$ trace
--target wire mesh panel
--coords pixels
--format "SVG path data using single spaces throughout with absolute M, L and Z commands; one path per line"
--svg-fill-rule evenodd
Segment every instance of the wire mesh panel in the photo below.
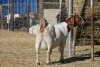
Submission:
M 14 25 L 14 30 L 13 32 L 10 28 L 10 26 L 13 26 L 9 24 L 11 23 L 11 18 L 10 5 L 2 4 L 1 7 L 2 7 L 0 15 L 1 17 L 0 21 L 1 23 L 2 28 L 0 28 L 0 46 L 1 44 L 0 51 L 0 66 L 7 67 L 23 67 L 21 66 L 25 67 L 29 66 L 30 67 L 34 67 L 35 65 L 35 51 L 34 49 L 35 45 L 34 47 L 35 41 L 35 35 L 31 34 L 29 34 L 30 20 L 30 16 L 34 16 L 36 12 L 32 11 L 33 10 L 28 7 L 30 7 L 29 4 L 21 3 L 15 3 L 13 4 L 18 6 L 14 6 L 14 20 L 13 24 L 14 24 L 13 27 Z M 15 9 L 16 7 L 16 11 Z

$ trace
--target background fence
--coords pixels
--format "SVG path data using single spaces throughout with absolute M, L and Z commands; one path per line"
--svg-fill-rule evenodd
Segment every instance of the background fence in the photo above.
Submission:
M 18 9 L 14 10 L 14 31 L 11 31 L 10 28 L 9 23 L 11 22 L 10 17 L 11 16 L 7 14 L 10 13 L 10 8 L 8 4 L 0 5 L 2 8 L 2 9 L 0 8 L 0 42 L 0 66 L 4 67 L 8 66 L 9 67 L 36 67 L 35 62 L 35 35 L 31 34 L 29 34 L 29 28 L 33 25 L 30 25 L 30 16 L 35 16 L 35 20 L 33 21 L 37 21 L 39 20 L 38 15 L 39 14 L 37 9 L 36 7 L 36 11 L 28 12 L 31 11 L 29 4 L 21 3 L 12 3 L 16 5 L 18 5 L 13 7 Z M 43 17 L 45 17 L 50 24 L 55 24 L 61 21 L 65 21 L 61 19 L 67 16 L 66 11 L 69 8 L 66 8 L 65 0 L 62 4 L 62 8 L 60 10 L 59 6 L 60 6 L 59 2 L 43 2 L 43 9 L 41 9 L 43 12 Z M 90 51 L 90 46 L 76 46 L 76 56 L 80 57 L 79 58 L 75 57 L 71 58 L 68 59 L 67 54 L 67 45 L 65 48 L 64 56 L 66 59 L 66 60 L 65 64 L 62 65 L 61 63 L 59 66 L 59 63 L 53 63 L 55 64 L 50 66 L 55 67 L 56 67 L 73 66 L 80 67 L 80 65 L 87 65 L 92 66 L 93 65 L 90 61 L 90 65 L 89 64 L 88 62 L 79 62 L 80 61 L 88 61 L 86 60 L 90 59 L 90 55 L 91 49 Z M 85 3 L 88 5 L 84 10 L 84 14 L 83 16 L 86 22 L 85 21 L 84 29 L 81 32 L 80 37 L 82 37 L 78 39 L 76 43 L 76 45 L 85 45 L 90 44 L 90 23 L 85 23 L 88 22 L 90 22 L 90 20 L 87 21 L 87 18 L 85 17 L 89 16 L 87 12 L 87 15 L 86 12 L 90 10 L 87 9 L 89 8 L 89 4 Z M 100 45 L 100 26 L 99 24 L 100 20 L 98 17 L 97 20 L 94 22 L 98 25 L 95 26 L 95 34 L 97 41 L 98 45 Z M 52 57 L 51 55 L 52 61 L 58 61 L 59 59 L 60 54 L 59 54 L 57 49 L 56 48 L 53 52 Z M 44 66 L 45 62 L 46 52 L 41 50 L 40 53 L 40 57 L 43 59 L 39 59 L 43 62 L 40 64 L 44 64 L 42 66 L 46 67 L 50 67 L 45 65 Z M 79 5 L 73 7 L 74 11 L 74 13 L 79 13 L 77 9 L 77 8 L 81 8 L 80 7 Z M 94 66 L 99 66 L 100 58 L 99 60 L 97 56 L 96 59 L 95 63 L 96 62 Z M 99 53 L 100 49 L 99 51 L 100 46 L 96 46 L 95 49 L 95 53 L 97 52 Z M 68 64 L 66 63 L 76 62 L 76 61 L 79 63 L 72 64 Z M 100 12 L 98 9 L 98 14 L 97 12 L 96 17 L 98 16 L 99 17 Z M 100 7 L 98 6 L 95 6 L 97 11 L 98 8 Z M 95 54 L 95 55 L 100 57 L 100 55 Z M 98 5 L 100 4 L 100 2 L 97 2 Z M 57 15 L 58 17 L 60 19 L 57 19 Z M 30 3 L 33 4 L 35 3 Z M 75 1 L 77 0 L 73 0 Z M 76 2 L 75 4 L 77 4 Z M 79 4 L 81 3 L 77 3 Z M 61 11 L 62 9 L 62 13 Z M 61 16 L 60 14 L 61 12 Z M 36 17 L 37 15 L 37 19 Z M 22 6 L 24 7 L 21 7 Z

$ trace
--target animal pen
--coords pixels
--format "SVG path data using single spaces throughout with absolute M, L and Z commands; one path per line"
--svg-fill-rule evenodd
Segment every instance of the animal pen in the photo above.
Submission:
M 53 25 L 54 24 L 60 23 L 62 18 L 62 14 L 61 11 L 64 10 L 66 11 L 66 16 L 68 16 L 73 13 L 75 13 L 81 15 L 84 19 L 85 20 L 84 25 L 82 29 L 78 28 L 74 28 L 69 35 L 67 43 L 68 44 L 66 48 L 65 47 L 66 51 L 65 53 L 69 59 L 75 56 L 79 55 L 83 56 L 84 55 L 90 54 L 91 51 L 91 56 L 89 56 L 93 61 L 94 59 L 94 44 L 100 45 L 100 28 L 99 24 L 100 16 L 98 13 L 98 15 L 94 13 L 96 8 L 95 9 L 96 5 L 93 5 L 97 3 L 100 5 L 100 4 L 99 0 L 91 0 L 56 0 L 53 2 L 53 0 L 51 0 L 52 2 L 50 2 L 46 0 L 0 0 L 0 31 L 1 45 L 3 44 L 0 49 L 1 58 L 0 58 L 1 60 L 5 58 L 7 58 L 6 59 L 2 61 L 8 60 L 7 64 L 6 62 L 5 62 L 8 66 L 9 67 L 10 67 L 9 63 L 14 67 L 13 65 L 15 64 L 17 67 L 21 67 L 22 64 L 24 67 L 28 67 L 30 66 L 35 67 L 34 62 L 35 62 L 34 58 L 35 53 L 34 53 L 35 35 L 33 34 L 29 34 L 29 28 L 31 27 L 30 22 L 30 18 L 31 14 L 33 16 L 37 13 L 39 14 L 39 18 L 36 21 L 43 17 L 47 19 L 47 21 Z M 79 52 L 77 49 L 78 48 L 79 50 L 86 46 L 83 45 L 90 45 L 91 43 L 91 49 L 89 46 L 88 48 L 83 50 L 84 51 L 84 54 L 83 55 L 80 50 Z M 41 57 L 44 57 L 45 54 L 41 54 Z M 55 53 L 54 56 L 57 56 L 58 53 Z M 1 66 L 5 66 L 7 65 L 3 65 L 3 61 L 1 65 Z M 78 46 L 83 46 L 80 48 L 76 47 Z M 59 16 L 59 18 L 57 21 L 57 16 Z M 98 25 L 97 26 L 96 25 L 94 29 L 94 24 Z M 88 9 L 88 7 L 90 9 L 90 13 Z M 19 65 L 15 63 L 19 63 L 21 65 Z M 98 12 L 99 14 L 100 13 L 99 9 Z M 4 53 L 4 58 L 3 55 L 3 51 Z M 91 27 L 89 26 L 91 23 Z M 85 51 L 89 50 L 87 51 L 89 52 L 85 52 Z M 98 5 L 97 10 L 99 7 Z M 89 32 L 85 31 L 88 30 Z M 31 25 L 34 26 L 34 25 L 35 24 Z M 42 60 L 45 58 L 41 59 Z M 96 17 L 96 21 L 95 19 Z M 58 66 L 59 67 L 59 63 Z M 78 9 L 79 8 L 81 9 Z

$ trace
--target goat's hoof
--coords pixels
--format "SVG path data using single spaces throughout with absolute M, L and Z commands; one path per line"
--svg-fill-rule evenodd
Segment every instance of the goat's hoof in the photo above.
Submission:
M 60 62 L 62 63 L 66 62 L 64 61 L 64 60 Z
M 46 63 L 46 65 L 50 65 L 52 63 Z
M 64 63 L 66 61 L 63 60 L 61 60 L 57 62 L 61 63 Z
M 40 65 L 40 62 L 39 62 L 37 63 L 36 64 L 36 65 Z

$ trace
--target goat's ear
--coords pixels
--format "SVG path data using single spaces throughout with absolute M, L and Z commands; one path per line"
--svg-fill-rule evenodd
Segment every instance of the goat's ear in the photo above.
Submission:
M 82 27 L 84 23 L 84 22 L 83 18 L 79 15 L 75 15 L 75 20 L 76 26 Z
M 73 23 L 74 21 L 74 16 L 71 15 L 70 17 L 66 19 L 66 23 Z
M 74 15 L 70 15 L 70 21 L 73 22 L 74 22 Z
M 66 23 L 70 22 L 70 18 L 66 18 Z

